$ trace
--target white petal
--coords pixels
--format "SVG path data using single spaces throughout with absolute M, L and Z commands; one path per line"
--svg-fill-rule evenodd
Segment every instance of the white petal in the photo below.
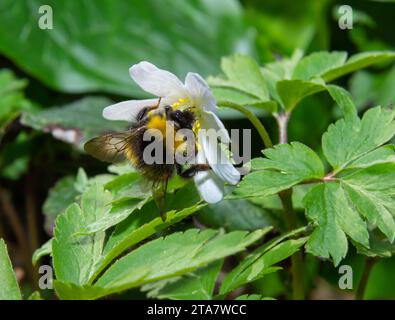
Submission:
M 199 107 L 206 111 L 216 111 L 216 101 L 209 87 L 206 82 L 199 74 L 195 73 L 188 73 L 185 79 L 185 87 L 187 90 L 191 99 L 193 100 L 195 106 Z
M 138 114 L 144 107 L 157 105 L 159 99 L 146 99 L 144 100 L 130 100 L 122 102 L 106 107 L 103 111 L 103 118 L 110 120 L 119 120 L 124 121 L 135 122 Z
M 218 132 L 220 138 L 223 143 L 230 143 L 230 138 L 229 134 L 221 120 L 218 117 L 215 113 L 210 111 L 202 112 L 202 116 L 200 120 L 201 124 L 201 128 L 208 129 L 212 128 Z
M 214 129 L 208 129 L 207 131 L 201 130 L 199 132 L 199 142 L 202 146 L 203 151 L 208 163 L 217 176 L 224 180 L 233 185 L 238 183 L 240 179 L 240 174 L 237 169 L 235 169 L 233 165 L 224 151 L 221 147 L 216 138 L 217 134 Z
M 224 182 L 216 176 L 215 172 L 209 171 L 203 171 L 197 173 L 193 178 L 199 192 L 199 193 L 204 200 L 209 203 L 214 203 L 218 202 L 223 199 L 224 189 Z M 207 163 L 203 152 L 198 152 L 196 159 L 196 163 Z
M 199 172 L 194 176 L 194 180 L 200 195 L 208 203 L 214 203 L 218 202 L 223 199 L 224 189 L 224 184 L 213 172 L 209 171 L 205 171 L 203 172 Z
M 144 90 L 156 96 L 161 97 L 171 97 L 175 99 L 182 97 L 186 97 L 186 91 L 182 82 L 173 74 L 168 71 L 157 68 L 156 66 L 146 61 L 143 61 L 139 63 L 132 66 L 129 70 L 130 75 L 135 82 Z

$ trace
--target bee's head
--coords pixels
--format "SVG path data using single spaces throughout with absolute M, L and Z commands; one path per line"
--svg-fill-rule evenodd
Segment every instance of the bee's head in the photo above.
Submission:
M 168 114 L 168 118 L 171 120 L 181 129 L 185 128 L 186 129 L 192 129 L 193 124 L 195 120 L 195 116 L 194 115 L 191 111 L 187 110 L 175 110 L 174 112 L 172 108 L 167 114 Z

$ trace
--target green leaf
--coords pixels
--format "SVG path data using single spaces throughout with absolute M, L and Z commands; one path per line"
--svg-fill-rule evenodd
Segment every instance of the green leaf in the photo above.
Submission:
M 251 106 L 255 108 L 257 116 L 264 113 L 258 111 L 264 110 L 271 113 L 277 111 L 278 106 L 276 102 L 271 100 L 263 101 L 257 98 L 243 92 L 235 89 L 218 87 L 214 87 L 212 90 L 215 97 L 217 101 L 218 107 L 225 107 L 230 106 L 234 104 L 242 106 Z
M 7 125 L 19 116 L 21 112 L 26 111 L 34 109 L 32 105 L 24 96 L 23 91 L 27 84 L 27 80 L 18 80 L 13 73 L 9 70 L 5 69 L 1 69 L 0 72 L 0 141 L 6 129 Z
M 261 101 L 265 101 L 269 99 L 269 94 L 267 89 L 265 80 L 256 61 L 252 58 L 248 56 L 238 54 L 228 57 L 221 58 L 221 68 L 227 78 L 228 79 L 214 78 L 209 78 L 209 83 L 216 86 L 235 89 L 257 98 Z
M 241 7 L 237 1 L 219 0 L 214 2 L 201 0 L 176 2 L 169 0 L 158 1 L 150 0 L 139 3 L 124 1 L 98 0 L 94 4 L 88 1 L 76 1 L 68 2 L 49 0 L 44 3 L 51 6 L 54 16 L 54 30 L 41 30 L 38 26 L 39 8 L 43 3 L 37 0 L 23 1 L 3 0 L 0 6 L 0 19 L 7 28 L 0 30 L 0 51 L 24 70 L 52 88 L 66 92 L 77 93 L 103 91 L 141 98 L 145 93 L 135 85 L 129 77 L 128 70 L 131 65 L 143 60 L 152 62 L 181 76 L 192 70 L 196 71 L 205 76 L 218 73 L 218 62 L 221 56 L 232 53 L 242 44 L 243 50 L 248 52 L 252 44 L 250 38 L 246 37 L 247 29 L 243 23 Z
M 75 177 L 71 176 L 66 176 L 57 181 L 54 187 L 50 189 L 48 196 L 43 206 L 43 211 L 44 215 L 55 217 L 59 214 L 65 211 L 66 208 L 76 200 L 76 198 L 80 193 L 75 189 L 74 185 L 75 181 Z
M 283 104 L 284 109 L 289 112 L 293 110 L 300 101 L 306 97 L 325 90 L 325 86 L 322 80 L 307 81 L 301 80 L 281 80 L 276 83 L 276 88 L 279 96 Z
M 133 221 L 136 223 L 130 223 L 134 215 L 125 220 L 117 226 L 104 247 L 103 254 L 98 265 L 95 276 L 103 269 L 114 259 L 127 249 L 158 232 L 180 221 L 201 209 L 205 205 L 194 205 L 178 211 L 174 210 L 166 212 L 167 218 L 164 223 L 158 213 L 158 209 L 152 201 L 149 205 L 154 209 L 148 210 L 142 210 L 143 212 L 140 212 L 140 217 L 142 213 L 147 215 L 151 220 L 145 223 L 141 223 L 140 219 L 147 220 L 147 217 L 142 217 Z M 150 211 L 154 213 L 156 217 L 152 218 L 152 214 L 149 214 Z
M 90 279 L 91 283 L 101 271 L 118 256 L 124 251 L 143 240 L 178 222 L 199 210 L 205 206 L 205 204 L 199 205 L 200 197 L 197 193 L 193 185 L 190 184 L 173 194 L 167 194 L 165 210 L 167 218 L 164 223 L 159 215 L 159 211 L 154 201 L 150 201 L 139 210 L 121 222 L 117 224 L 105 245 L 100 260 L 97 264 L 97 269 Z M 112 205 L 114 206 L 127 209 L 131 202 L 137 199 L 132 200 L 120 201 Z
M 333 166 L 334 171 L 326 176 L 323 184 L 319 184 L 308 192 L 304 200 L 307 217 L 316 223 L 316 227 L 307 244 L 307 250 L 315 255 L 327 258 L 332 257 L 336 266 L 345 256 L 348 250 L 347 235 L 358 247 L 364 246 L 369 251 L 369 234 L 367 228 L 369 222 L 369 229 L 378 228 L 391 243 L 395 237 L 395 207 L 392 196 L 395 189 L 395 176 L 394 147 L 391 145 L 381 146 L 392 138 L 395 132 L 394 111 L 382 109 L 378 107 L 367 111 L 361 119 L 353 115 L 340 120 L 329 127 L 322 139 L 323 150 L 328 162 Z M 352 103 L 348 94 L 339 91 L 335 94 L 341 93 L 344 104 Z
M 239 230 L 253 230 L 260 229 L 264 227 L 271 226 L 275 224 L 274 218 L 269 211 L 257 205 L 256 205 L 245 199 L 236 199 L 232 200 L 224 200 L 216 204 L 210 204 L 200 210 L 199 214 L 197 217 L 200 222 L 212 228 L 224 228 L 228 231 Z
M 142 178 L 140 173 L 136 172 L 128 172 L 130 173 L 123 174 L 108 182 L 105 186 L 106 189 L 110 190 L 114 197 L 114 201 L 120 201 L 141 199 L 145 199 L 147 200 L 152 198 L 151 188 L 143 184 L 147 182 Z
M 263 295 L 255 294 L 245 294 L 237 297 L 235 300 L 275 300 L 274 298 L 266 297 L 261 296 Z
M 354 169 L 365 168 L 376 164 L 385 163 L 392 162 L 390 163 L 395 163 L 395 145 L 384 145 L 362 156 L 347 166 L 347 169 Z
M 34 291 L 28 298 L 28 300 L 43 300 L 39 291 Z
M 7 248 L 5 243 L 3 239 L 0 239 L 0 284 L 1 282 L 0 289 L 0 300 L 21 300 L 22 298 L 15 275 L 13 270 L 12 265 L 7 252 Z
M 85 235 L 107 230 L 111 227 L 116 225 L 126 219 L 127 217 L 143 207 L 144 204 L 151 200 L 150 198 L 141 200 L 139 199 L 132 199 L 127 201 L 123 201 L 120 203 L 112 206 L 111 210 L 106 211 L 102 217 L 95 221 L 82 228 L 82 229 L 75 233 L 76 236 Z
M 234 190 L 235 197 L 255 197 L 272 195 L 289 188 L 303 181 L 322 178 L 324 175 L 324 167 L 318 155 L 312 150 L 303 144 L 296 142 L 289 144 L 284 144 L 278 145 L 271 149 L 265 149 L 263 152 L 267 158 L 262 158 L 256 159 L 253 163 L 253 172 L 247 175 L 240 184 L 240 186 Z
M 345 120 L 350 122 L 357 121 L 358 117 L 357 114 L 357 110 L 355 105 L 349 92 L 342 88 L 338 86 L 332 85 L 328 85 L 327 88 L 329 93 L 334 100 L 340 108 L 345 119 Z
M 307 241 L 307 237 L 294 240 L 293 239 L 281 242 L 282 236 L 281 238 L 275 239 L 255 250 L 249 255 L 235 268 L 225 276 L 220 289 L 220 294 L 225 294 L 230 292 L 245 284 L 252 282 L 261 278 L 267 274 L 280 270 L 280 267 L 272 267 L 277 263 L 282 261 L 297 252 L 302 245 Z
M 378 227 L 392 243 L 395 237 L 395 203 L 393 203 L 392 195 L 395 191 L 395 163 L 382 163 L 363 168 L 342 178 L 343 187 L 347 192 L 356 209 L 373 225 Z
M 395 93 L 393 89 L 395 82 L 395 65 L 390 69 L 379 73 L 375 72 L 361 71 L 352 76 L 350 83 L 350 91 L 355 98 L 356 104 L 360 110 L 367 106 L 374 105 L 379 105 L 386 106 L 391 104 L 395 99 Z
M 142 208 L 147 203 L 152 200 L 151 190 L 142 190 L 141 184 L 143 181 L 140 174 L 136 172 L 129 172 L 121 175 L 104 184 L 104 188 L 112 192 L 112 205 L 111 210 L 107 211 L 101 218 L 86 226 L 76 234 L 88 234 L 106 230 L 126 219 L 129 215 Z
M 304 200 L 305 204 L 307 217 L 317 224 L 316 228 L 310 236 L 306 247 L 307 251 L 317 256 L 327 258 L 332 257 L 336 266 L 345 257 L 348 249 L 347 235 L 356 242 L 368 247 L 369 243 L 366 223 L 352 206 L 346 192 L 338 182 L 329 182 L 328 183 L 320 184 L 309 191 Z
M 266 79 L 272 88 L 274 83 L 280 80 L 290 80 L 294 72 L 295 68 L 302 58 L 304 53 L 301 49 L 296 49 L 290 58 L 284 58 L 274 62 L 267 63 L 261 71 L 262 71 L 265 77 L 269 76 L 269 79 Z M 270 90 L 270 91 L 272 95 L 272 91 Z
M 105 289 L 91 286 L 87 285 L 81 285 L 83 286 L 78 285 L 68 282 L 63 282 L 55 279 L 53 283 L 56 293 L 60 299 L 65 300 L 91 300 L 96 299 L 111 293 L 110 291 Z
M 388 239 L 384 238 L 376 232 L 371 232 L 370 234 L 369 249 L 363 246 L 356 243 L 355 244 L 358 253 L 370 257 L 374 258 L 378 257 L 383 258 L 388 258 L 392 257 L 395 252 L 395 243 L 391 243 Z
M 327 82 L 332 81 L 342 76 L 360 69 L 365 68 L 371 65 L 381 63 L 395 58 L 395 53 L 391 51 L 373 51 L 371 52 L 364 52 L 356 54 L 352 56 L 341 66 L 336 67 L 329 70 L 322 75 L 322 78 Z
M 53 238 L 51 238 L 43 244 L 40 248 L 36 249 L 32 257 L 32 264 L 35 265 L 36 265 L 41 258 L 47 255 L 53 254 L 52 253 L 52 244 Z
M 319 77 L 326 72 L 334 68 L 342 66 L 345 62 L 347 58 L 347 52 L 324 52 L 315 52 L 305 57 L 299 61 L 295 68 L 293 75 L 293 79 L 309 80 L 313 78 Z
M 96 269 L 96 264 L 100 259 L 104 243 L 105 233 L 101 232 L 92 235 L 84 236 L 75 236 L 75 233 L 82 229 L 87 225 L 102 218 L 110 208 L 111 194 L 104 190 L 102 186 L 96 184 L 91 187 L 82 195 L 81 206 L 74 203 L 63 214 L 59 215 L 56 221 L 55 236 L 52 245 L 53 262 L 57 279 L 64 282 L 69 282 L 81 285 L 86 284 Z
M 46 229 L 52 231 L 52 225 L 57 216 L 62 213 L 73 203 L 79 199 L 80 195 L 84 192 L 91 186 L 96 183 L 102 185 L 113 178 L 114 176 L 106 174 L 98 175 L 89 179 L 83 169 L 79 169 L 76 177 L 68 176 L 61 178 L 49 192 L 48 196 L 43 205 L 43 212 L 46 217 Z
M 353 161 L 380 146 L 392 138 L 395 133 L 395 123 L 393 120 L 395 115 L 395 111 L 385 110 L 379 107 L 377 107 L 367 111 L 360 121 L 351 121 L 344 119 L 339 120 L 334 124 L 329 126 L 327 131 L 322 138 L 322 146 L 325 156 L 336 172 L 340 171 Z
M 4 178 L 16 181 L 20 179 L 22 175 L 28 171 L 29 167 L 29 162 L 32 154 L 36 147 L 34 141 L 34 136 L 25 132 L 20 132 L 13 141 L 8 141 L 2 145 L 2 150 L 0 154 L 0 176 Z
M 193 272 L 177 278 L 156 282 L 152 284 L 148 284 L 142 287 L 142 291 L 148 291 L 147 296 L 150 298 L 164 299 L 179 300 L 212 300 L 216 281 L 222 266 L 223 261 L 219 260 L 205 267 L 203 267 Z
M 226 234 L 220 234 L 213 230 L 207 229 L 203 231 L 191 229 L 183 233 L 175 233 L 169 236 L 152 241 L 140 247 L 114 263 L 96 282 L 95 287 L 103 288 L 112 292 L 117 292 L 151 282 L 165 279 L 185 274 L 210 263 L 241 251 L 264 235 L 269 229 L 260 230 L 250 233 L 243 231 L 236 231 Z
M 118 121 L 111 121 L 105 120 L 102 116 L 102 112 L 105 107 L 112 104 L 112 101 L 102 97 L 87 97 L 72 103 L 47 109 L 37 112 L 24 113 L 21 121 L 25 125 L 41 131 L 51 133 L 55 138 L 70 144 L 74 144 L 82 149 L 83 144 L 91 138 L 109 131 L 124 131 L 126 128 L 126 123 Z

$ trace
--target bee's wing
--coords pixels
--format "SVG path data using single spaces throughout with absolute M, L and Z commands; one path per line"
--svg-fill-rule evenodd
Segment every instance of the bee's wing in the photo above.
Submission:
M 113 163 L 118 163 L 127 160 L 125 151 L 127 150 L 128 145 L 132 143 L 133 139 L 138 131 L 143 128 L 137 128 L 125 132 L 113 133 L 103 135 L 92 139 L 87 142 L 84 146 L 85 151 L 92 156 L 100 160 Z

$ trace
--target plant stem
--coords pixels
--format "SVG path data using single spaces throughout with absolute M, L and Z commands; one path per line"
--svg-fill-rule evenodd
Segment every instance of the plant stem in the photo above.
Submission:
M 23 260 L 25 267 L 25 269 L 31 279 L 33 278 L 34 273 L 31 261 L 30 251 L 28 247 L 28 241 L 26 237 L 22 222 L 19 217 L 18 213 L 13 205 L 11 195 L 9 191 L 0 187 L 0 204 L 3 210 L 2 210 L 4 214 L 7 218 L 14 233 L 17 240 L 18 245 L 22 253 Z
M 293 299 L 296 300 L 302 300 L 305 298 L 304 287 L 304 273 L 303 258 L 302 254 L 299 250 L 298 252 L 291 256 L 291 260 L 292 268 L 291 266 L 292 277 Z M 284 213 L 284 218 L 286 226 L 289 231 L 296 229 L 298 225 L 295 214 L 293 209 L 292 198 L 292 188 L 279 192 L 279 196 L 283 207 Z M 288 143 L 288 124 L 290 113 L 285 111 L 276 115 L 275 116 L 278 124 L 279 130 L 279 143 L 284 144 Z
M 277 121 L 279 129 L 279 142 L 280 144 L 284 144 L 288 143 L 288 120 L 289 122 L 290 113 L 288 112 L 282 112 L 282 113 L 275 115 L 275 117 Z
M 363 300 L 365 291 L 368 281 L 371 271 L 373 267 L 376 262 L 376 260 L 368 257 L 365 261 L 364 266 L 363 272 L 356 293 L 356 299 L 359 300 Z
M 265 146 L 265 148 L 269 148 L 273 147 L 273 144 L 269 135 L 261 121 L 258 118 L 254 113 L 247 109 L 239 105 L 232 103 L 222 103 L 222 106 L 234 109 L 240 112 L 245 115 L 248 119 L 254 126 L 258 132 Z
M 291 266 L 292 277 L 293 299 L 296 300 L 302 300 L 305 298 L 304 289 L 304 281 L 303 258 L 302 253 L 299 251 L 291 256 L 291 260 L 292 268 Z M 284 218 L 286 225 L 287 229 L 291 231 L 297 228 L 297 222 L 293 208 L 292 201 L 292 189 L 288 189 L 278 193 L 284 210 Z
M 33 256 L 34 252 L 39 246 L 39 230 L 37 222 L 38 217 L 37 216 L 34 187 L 34 174 L 31 168 L 27 176 L 26 183 L 26 211 L 27 217 L 28 233 L 30 249 L 30 255 Z M 33 266 L 33 276 L 32 274 L 33 285 L 32 283 L 34 289 L 38 289 L 38 266 Z
M 298 300 L 305 299 L 304 290 L 303 257 L 300 251 L 294 254 L 291 258 L 292 268 L 292 277 L 293 299 Z M 227 103 L 222 106 L 235 109 L 242 113 L 247 117 L 257 130 L 266 148 L 272 148 L 273 144 L 264 126 L 254 113 L 236 104 L 231 103 Z M 279 193 L 284 211 L 284 217 L 287 227 L 287 229 L 291 231 L 297 228 L 297 222 L 293 208 L 292 201 L 292 188 Z M 282 112 L 282 113 L 275 115 L 279 128 L 279 143 L 283 144 L 288 142 L 287 130 L 290 113 L 288 112 Z

